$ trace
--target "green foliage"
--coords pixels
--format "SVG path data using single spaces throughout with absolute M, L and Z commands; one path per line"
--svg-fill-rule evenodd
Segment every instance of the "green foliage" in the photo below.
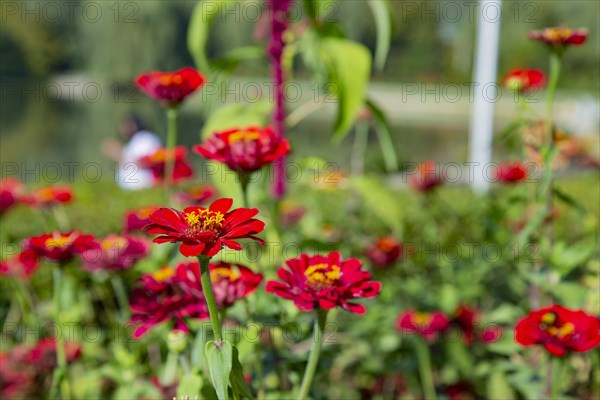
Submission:
M 229 378 L 232 368 L 232 359 L 233 355 L 232 350 L 232 345 L 227 341 L 222 341 L 218 342 L 214 341 L 206 342 L 205 354 L 210 373 L 212 383 L 218 396 L 219 400 L 227 400 L 229 397 L 228 390 Z

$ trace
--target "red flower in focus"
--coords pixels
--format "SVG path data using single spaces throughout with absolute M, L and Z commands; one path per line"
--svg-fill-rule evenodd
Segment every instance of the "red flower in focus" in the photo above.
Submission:
M 587 352 L 600 344 L 600 321 L 596 316 L 588 315 L 582 310 L 573 310 L 557 305 L 554 305 L 530 312 L 528 316 L 520 320 L 515 327 L 515 339 L 517 343 L 526 346 L 542 344 L 549 353 L 560 357 L 565 356 L 569 351 L 578 352 Z
M 127 235 L 120 236 L 120 235 L 111 234 L 96 243 L 93 247 L 83 252 L 82 257 L 84 261 L 84 268 L 90 271 L 97 271 L 101 270 L 116 271 L 130 268 L 147 255 L 150 246 L 146 240 L 137 238 Z
M 155 71 L 139 75 L 135 81 L 138 87 L 149 96 L 167 107 L 175 106 L 182 102 L 186 97 L 195 91 L 207 81 L 200 72 L 190 67 L 185 67 L 181 69 L 173 72 L 163 72 Z
M 401 253 L 401 246 L 399 242 L 392 237 L 381 237 L 375 241 L 372 245 L 365 250 L 365 254 L 370 261 L 376 266 L 381 267 L 386 267 L 391 265 L 397 261 Z
M 84 234 L 74 231 L 66 233 L 61 233 L 57 231 L 26 239 L 25 244 L 25 249 L 34 251 L 40 256 L 52 261 L 65 263 L 71 260 L 74 256 L 78 255 L 94 246 L 94 238 L 92 235 Z
M 217 306 L 221 309 L 232 306 L 236 301 L 245 297 L 254 291 L 263 279 L 263 275 L 254 273 L 247 267 L 237 264 L 233 266 L 224 262 L 220 262 L 215 264 L 209 264 L 209 268 L 211 280 Z M 176 276 L 182 287 L 186 292 L 198 298 L 204 299 L 201 283 L 200 267 L 198 262 L 192 262 L 179 265 L 176 271 Z
M 25 203 L 37 207 L 44 207 L 53 206 L 53 205 L 70 203 L 73 198 L 73 194 L 71 188 L 67 187 L 50 186 L 41 188 L 34 191 L 28 195 L 24 196 L 23 201 Z
M 4 261 L 0 262 L 0 275 L 5 276 L 12 276 L 21 279 L 27 279 L 34 273 L 38 266 L 38 255 L 36 251 L 26 249 Z
M 198 298 L 185 292 L 175 277 L 175 269 L 168 267 L 163 267 L 154 273 L 145 275 L 141 278 L 142 286 L 134 288 L 130 303 L 132 314 L 131 323 L 136 326 L 133 332 L 133 339 L 139 339 L 155 326 L 166 321 L 173 321 L 175 329 L 187 331 L 187 327 L 183 318 L 196 318 L 201 319 L 208 318 L 209 314 L 204 301 L 198 301 Z
M 195 152 L 210 160 L 212 160 L 226 164 L 230 169 L 239 172 L 253 172 L 260 169 L 264 166 L 288 154 L 290 150 L 290 146 L 288 141 L 279 137 L 271 127 L 261 128 L 252 126 L 243 129 L 235 128 L 215 133 L 202 144 L 194 147 Z
M 500 165 L 500 166 L 496 172 L 496 179 L 501 182 L 510 184 L 522 182 L 526 180 L 528 176 L 527 173 L 527 165 L 516 162 L 514 163 L 508 163 Z
M 124 222 L 124 233 L 130 233 L 134 231 L 143 231 L 143 228 L 150 223 L 149 216 L 160 208 L 159 206 L 148 206 L 140 209 L 128 211 L 125 215 Z
M 235 240 L 246 238 L 252 239 L 264 244 L 262 240 L 254 236 L 264 230 L 264 222 L 253 218 L 259 211 L 254 208 L 240 208 L 229 211 L 233 203 L 231 198 L 221 198 L 213 202 L 208 209 L 197 206 L 187 207 L 182 211 L 166 208 L 162 208 L 153 213 L 150 217 L 152 223 L 145 228 L 150 235 L 161 235 L 152 240 L 156 243 L 181 242 L 180 249 L 181 254 L 187 257 L 202 255 L 211 257 L 218 253 L 223 246 L 236 250 L 241 250 L 242 246 Z
M 431 190 L 444 183 L 444 178 L 438 170 L 437 165 L 435 162 L 428 160 L 418 165 L 416 169 L 409 178 L 408 181 L 409 186 L 418 191 L 423 192 L 428 192 Z
M 208 200 L 214 198 L 218 193 L 217 189 L 213 186 L 209 184 L 198 186 L 179 193 L 178 196 L 180 203 L 188 205 L 199 205 L 204 203 Z
M 462 337 L 464 342 L 469 345 L 473 344 L 476 339 L 481 341 L 484 343 L 492 343 L 498 340 L 502 334 L 502 330 L 497 326 L 492 326 L 481 329 L 479 327 L 479 313 L 477 310 L 473 310 L 461 304 L 455 311 L 451 324 L 459 328 L 463 335 Z
M 15 179 L 11 178 L 7 178 L 0 181 L 0 216 L 2 215 L 20 201 L 22 196 L 22 183 Z
M 277 274 L 282 281 L 268 281 L 266 291 L 285 299 L 293 300 L 295 305 L 302 311 L 310 311 L 316 308 L 328 310 L 340 306 L 350 312 L 360 315 L 366 313 L 365 305 L 348 302 L 353 299 L 374 297 L 381 291 L 381 282 L 371 281 L 370 273 L 361 269 L 361 264 L 358 259 L 352 258 L 342 261 L 340 253 L 333 252 L 326 256 L 319 255 L 311 256 L 303 254 L 298 258 L 286 261 L 289 270 L 282 267 L 277 270 Z
M 449 319 L 441 312 L 437 312 L 427 313 L 423 312 L 407 311 L 398 317 L 396 328 L 402 333 L 417 334 L 423 337 L 427 341 L 432 341 L 436 339 L 438 334 L 447 330 L 450 323 Z
M 172 181 L 174 182 L 178 182 L 193 176 L 193 170 L 190 164 L 184 159 L 187 155 L 187 149 L 183 146 L 177 146 L 170 152 L 165 148 L 160 148 L 151 154 L 140 158 L 137 162 L 141 169 L 149 169 L 152 173 L 155 183 L 158 184 L 165 179 L 166 161 L 174 158 L 173 174 Z
M 545 75 L 542 70 L 532 69 L 513 69 L 504 78 L 503 83 L 506 88 L 524 93 L 529 91 L 543 88 L 545 83 Z
M 538 31 L 533 31 L 529 33 L 528 37 L 532 40 L 540 41 L 547 44 L 552 50 L 562 54 L 567 47 L 571 45 L 579 46 L 587 40 L 588 34 L 587 30 L 583 28 L 573 30 L 570 28 L 561 26 L 559 27 L 554 27 L 548 28 Z

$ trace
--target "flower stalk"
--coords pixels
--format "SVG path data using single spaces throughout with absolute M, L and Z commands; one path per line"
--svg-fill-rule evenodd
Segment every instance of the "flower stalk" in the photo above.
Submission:
M 177 142 L 177 137 L 178 127 L 177 123 L 178 115 L 178 110 L 176 106 L 171 106 L 166 108 L 167 122 L 166 161 L 165 159 L 165 184 L 167 197 L 170 189 L 173 185 L 173 178 L 175 161 L 174 152 Z
M 56 347 L 57 365 L 53 375 L 53 379 L 50 394 L 52 398 L 56 397 L 57 392 L 60 391 L 61 397 L 63 399 L 70 399 L 70 388 L 68 378 L 67 362 L 64 341 L 62 335 L 58 334 L 56 338 Z M 53 302 L 55 323 L 60 327 L 61 313 L 61 301 L 60 297 L 62 292 L 62 274 L 61 265 L 56 265 L 53 270 Z
M 416 351 L 419 365 L 419 370 L 424 397 L 428 400 L 436 400 L 437 397 L 434 384 L 431 363 L 431 356 L 428 344 L 426 342 L 423 338 L 418 337 L 415 342 Z
M 317 318 L 314 324 L 313 340 L 311 352 L 308 360 L 298 396 L 297 397 L 298 400 L 304 400 L 308 398 L 308 394 L 316 371 L 323 341 L 323 337 L 327 316 L 327 310 L 318 309 L 317 314 Z
M 209 268 L 210 257 L 203 255 L 199 255 L 198 259 L 200 266 L 202 288 L 204 293 L 209 312 L 211 323 L 216 341 L 218 342 L 222 341 L 221 325 L 220 324 L 218 311 L 213 291 Z

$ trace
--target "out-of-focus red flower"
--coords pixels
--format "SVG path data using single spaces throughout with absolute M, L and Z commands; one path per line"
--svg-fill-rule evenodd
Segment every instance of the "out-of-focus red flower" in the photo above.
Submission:
M 512 70 L 504 77 L 503 84 L 506 88 L 524 93 L 534 90 L 543 88 L 545 84 L 545 75 L 542 70 L 532 69 L 524 69 L 521 68 Z
M 531 311 L 528 316 L 520 320 L 515 327 L 515 339 L 517 343 L 526 346 L 542 344 L 549 353 L 560 357 L 565 356 L 569 351 L 576 352 L 586 352 L 600 345 L 600 319 L 595 316 L 589 315 L 582 310 L 573 310 L 557 305 L 551 306 Z
M 167 159 L 174 159 L 173 173 L 172 182 L 179 182 L 193 176 L 193 171 L 192 167 L 185 159 L 187 155 L 187 149 L 183 146 L 177 146 L 169 152 L 167 149 L 163 147 L 158 149 L 154 152 L 139 159 L 137 162 L 140 168 L 147 169 L 151 171 L 156 184 L 160 184 L 165 178 L 166 163 Z
M 67 233 L 61 233 L 55 230 L 54 232 L 32 237 L 25 240 L 25 249 L 35 251 L 39 256 L 55 262 L 65 263 L 69 261 L 74 257 L 91 248 L 94 246 L 94 238 L 92 235 L 84 234 L 76 231 L 72 231 Z
M 401 254 L 401 245 L 394 237 L 381 237 L 365 250 L 365 254 L 370 261 L 376 266 L 381 267 L 386 267 L 391 265 L 397 261 Z
M 150 379 L 152 383 L 160 392 L 164 399 L 170 399 L 177 398 L 177 393 L 178 381 L 171 384 L 162 384 L 157 376 L 152 376 Z
M 194 151 L 199 154 L 208 159 L 226 164 L 230 169 L 239 172 L 253 172 L 260 169 L 264 166 L 288 154 L 290 150 L 290 146 L 288 141 L 278 136 L 271 127 L 261 128 L 254 126 L 243 128 L 235 128 L 215 133 L 202 144 L 194 146 Z
M 465 343 L 469 345 L 473 344 L 477 339 L 484 343 L 492 343 L 498 340 L 502 334 L 502 330 L 499 326 L 479 327 L 479 321 L 480 315 L 479 310 L 471 309 L 464 305 L 460 305 L 456 310 L 450 324 L 459 328 L 462 333 L 462 338 Z
M 8 178 L 0 180 L 0 216 L 2 215 L 20 201 L 21 201 L 23 194 L 23 186 L 21 182 L 13 178 Z
M 245 297 L 252 293 L 263 279 L 263 274 L 256 274 L 246 267 L 242 265 L 236 264 L 232 265 L 224 262 L 220 262 L 215 264 L 209 264 L 210 275 L 216 303 L 218 308 L 222 309 L 232 306 L 236 301 Z M 198 262 L 189 262 L 191 263 L 180 264 L 176 271 L 176 276 L 182 287 L 186 292 L 199 298 L 204 298 L 201 282 L 200 266 Z
M 551 50 L 562 54 L 567 47 L 571 45 L 580 46 L 587 40 L 588 34 L 587 30 L 583 28 L 577 29 L 573 29 L 562 26 L 558 27 L 552 27 L 537 31 L 533 31 L 528 34 L 529 39 L 543 42 L 549 46 Z
M 10 276 L 22 279 L 28 279 L 35 271 L 37 269 L 39 256 L 36 251 L 26 249 L 4 261 L 0 262 L 0 275 L 5 276 Z
M 438 169 L 437 163 L 431 160 L 427 160 L 417 166 L 415 170 L 408 179 L 409 186 L 415 190 L 422 192 L 428 192 L 445 182 L 444 178 Z
M 229 211 L 233 203 L 233 199 L 227 198 L 216 199 L 208 208 L 196 206 L 188 207 L 182 211 L 168 208 L 162 208 L 153 213 L 150 217 L 152 223 L 145 228 L 150 235 L 161 235 L 152 240 L 156 243 L 175 242 L 182 243 L 179 248 L 182 255 L 189 257 L 202 254 L 209 257 L 216 255 L 223 246 L 236 250 L 241 250 L 242 246 L 236 240 L 247 238 L 252 239 L 264 244 L 262 240 L 254 236 L 264 230 L 264 222 L 253 218 L 259 211 L 254 208 L 240 208 Z
M 447 387 L 445 391 L 447 396 L 448 396 L 449 400 L 474 400 L 477 398 L 476 393 L 474 387 L 469 383 L 464 381 L 460 381 Z
M 142 286 L 134 288 L 130 303 L 132 313 L 131 322 L 135 327 L 133 334 L 133 339 L 139 339 L 155 326 L 167 321 L 173 321 L 175 329 L 187 330 L 184 318 L 194 318 L 203 319 L 209 316 L 205 301 L 201 301 L 196 297 L 185 292 L 176 278 L 174 269 L 166 266 L 151 274 L 144 275 L 141 279 Z
M 53 206 L 53 205 L 70 203 L 73 199 L 73 194 L 70 187 L 50 186 L 38 189 L 23 197 L 23 202 L 35 207 L 44 207 Z
M 150 223 L 149 216 L 160 208 L 159 206 L 148 206 L 135 210 L 131 210 L 125 213 L 124 222 L 124 233 L 130 233 L 136 231 L 143 231 L 143 228 Z
M 213 198 L 217 196 L 218 192 L 216 188 L 209 184 L 204 184 L 178 193 L 178 199 L 180 203 L 187 205 L 200 205 Z
M 24 365 L 20 359 L 20 356 L 15 356 L 16 351 L 12 350 L 9 352 L 0 352 L 0 398 L 5 399 L 20 399 L 29 398 L 33 395 L 35 384 L 35 370 L 30 366 Z
M 128 235 L 121 235 L 109 234 L 108 236 L 96 242 L 93 247 L 83 252 L 82 257 L 84 261 L 84 268 L 90 271 L 97 271 L 101 270 L 112 271 L 116 271 L 130 268 L 147 255 L 150 245 L 145 239 L 138 238 Z
M 427 341 L 432 341 L 436 339 L 438 335 L 448 329 L 450 321 L 442 312 L 435 312 L 429 313 L 423 312 L 407 311 L 399 316 L 397 322 L 396 327 L 402 334 L 406 333 L 411 334 L 417 334 L 421 336 Z
M 185 67 L 181 69 L 173 72 L 166 72 L 154 71 L 142 74 L 137 77 L 135 81 L 139 88 L 150 97 L 158 101 L 163 105 L 169 107 L 178 105 L 189 95 L 202 86 L 206 81 L 203 75 L 198 71 L 190 67 Z
M 306 212 L 306 208 L 300 205 L 285 200 L 281 202 L 280 211 L 280 224 L 285 227 L 289 227 L 294 225 L 300 221 Z
M 34 346 L 29 351 L 24 358 L 24 361 L 36 365 L 36 368 L 46 371 L 52 371 L 56 366 L 56 360 L 57 358 L 56 353 L 57 339 L 48 337 L 41 340 Z M 81 345 L 75 342 L 66 342 L 64 345 L 66 358 L 68 363 L 74 362 L 81 357 Z
M 316 308 L 327 310 L 339 306 L 353 313 L 360 315 L 366 313 L 365 305 L 350 302 L 350 300 L 361 298 L 371 298 L 377 296 L 381 289 L 381 282 L 371 281 L 371 274 L 361 269 L 361 262 L 354 258 L 342 260 L 339 252 L 332 252 L 326 256 L 320 255 L 310 256 L 304 253 L 299 258 L 291 259 L 286 262 L 289 269 L 279 268 L 277 273 L 281 281 L 268 281 L 266 291 L 272 293 L 281 298 L 292 300 L 301 311 L 310 311 Z
M 509 184 L 519 183 L 525 181 L 528 177 L 528 170 L 527 165 L 517 162 L 512 163 L 508 163 L 500 165 L 496 171 L 496 179 L 501 182 Z

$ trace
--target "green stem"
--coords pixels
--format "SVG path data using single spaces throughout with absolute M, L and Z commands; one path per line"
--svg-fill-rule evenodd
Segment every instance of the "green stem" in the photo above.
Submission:
M 176 351 L 169 350 L 163 375 L 162 384 L 165 385 L 171 385 L 175 380 L 177 376 L 178 354 Z
M 420 338 L 416 338 L 416 350 L 418 362 L 423 393 L 426 400 L 434 400 L 437 398 L 433 379 L 431 363 L 431 357 L 429 347 L 425 340 L 419 337 Z
M 243 172 L 239 172 L 238 175 L 239 180 L 243 198 L 243 206 L 246 208 L 250 207 L 249 206 L 248 193 L 248 188 L 250 181 L 251 177 L 251 173 Z
M 165 189 L 167 197 L 169 197 L 170 189 L 173 185 L 173 174 L 175 161 L 174 152 L 177 142 L 177 133 L 178 129 L 177 125 L 178 111 L 177 107 L 169 107 L 166 109 L 167 119 L 167 133 L 166 150 L 165 173 Z
M 67 363 L 64 340 L 61 334 L 59 333 L 56 338 L 57 367 L 53 375 L 51 394 L 55 394 L 60 388 L 61 396 L 64 400 L 70 398 L 70 387 L 68 377 Z M 53 302 L 55 323 L 60 327 L 61 321 L 61 303 L 60 298 L 62 290 L 62 274 L 61 265 L 56 265 L 53 270 Z
M 561 394 L 560 390 L 562 381 L 561 383 L 560 377 L 561 373 L 561 359 L 557 357 L 553 357 L 549 364 L 549 366 L 551 369 L 549 376 L 552 379 L 550 392 L 550 399 L 560 399 Z
M 317 310 L 317 318 L 314 324 L 314 332 L 311 352 L 307 363 L 300 390 L 297 397 L 298 400 L 306 400 L 312 383 L 318 362 L 323 341 L 323 337 L 327 316 L 327 310 Z
M 122 323 L 126 323 L 130 319 L 129 302 L 126 290 L 122 279 L 120 275 L 115 275 L 111 277 L 111 284 L 115 293 L 120 310 L 121 317 Z
M 218 311 L 215 300 L 210 275 L 209 267 L 210 257 L 201 254 L 198 258 L 200 264 L 201 280 L 202 287 L 208 307 L 212 328 L 215 336 L 215 341 L 222 341 L 221 327 L 219 322 Z
M 353 175 L 364 175 L 364 167 L 367 148 L 368 143 L 369 125 L 367 121 L 359 121 L 356 125 L 354 136 L 354 140 L 352 152 L 352 160 L 351 165 Z

